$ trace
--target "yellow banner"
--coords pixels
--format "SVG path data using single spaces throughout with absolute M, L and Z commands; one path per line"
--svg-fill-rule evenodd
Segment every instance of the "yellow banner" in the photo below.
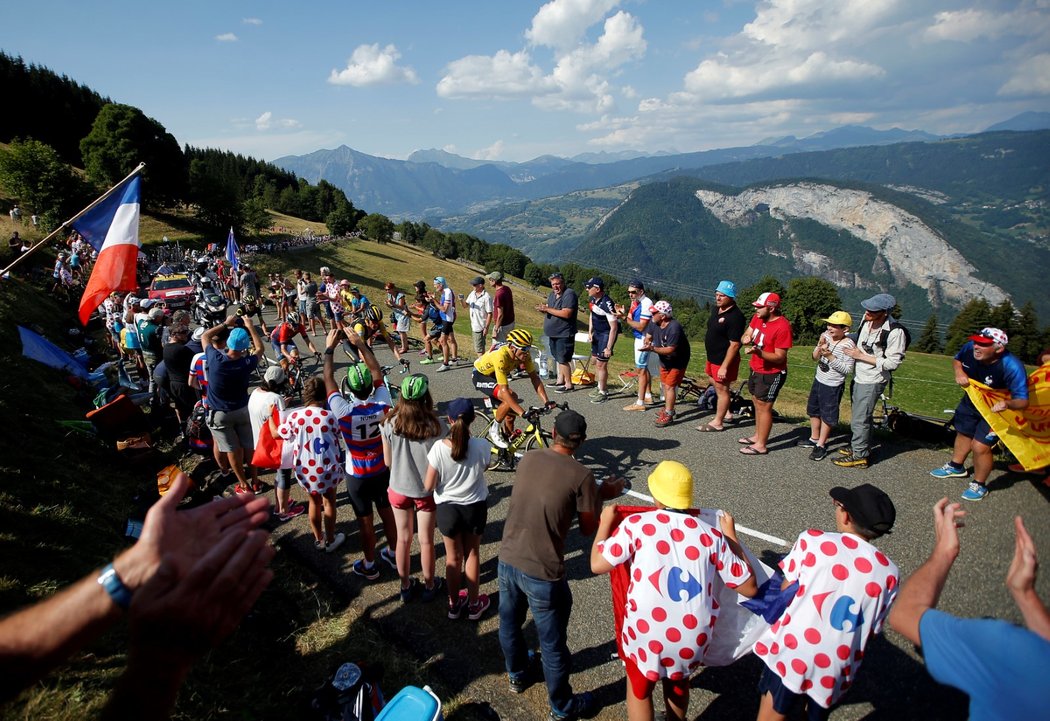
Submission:
M 1026 470 L 1033 470 L 1050 466 L 1050 364 L 1044 364 L 1028 377 L 1029 406 L 1022 410 L 1006 410 L 1000 413 L 992 413 L 990 409 L 996 402 L 1010 399 L 1009 390 L 993 389 L 977 381 L 970 379 L 970 385 L 965 389 L 971 400 L 986 421 Z

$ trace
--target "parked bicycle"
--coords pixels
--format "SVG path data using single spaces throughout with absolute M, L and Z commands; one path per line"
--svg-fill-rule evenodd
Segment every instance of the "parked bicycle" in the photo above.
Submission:
M 491 458 L 487 469 L 513 471 L 519 458 L 526 452 L 541 447 L 548 448 L 553 438 L 551 433 L 542 427 L 541 418 L 555 410 L 568 410 L 568 403 L 539 407 L 529 407 L 523 417 L 527 424 L 525 429 L 517 428 L 508 440 L 508 448 L 502 449 L 493 445 Z M 496 422 L 490 412 L 480 411 L 476 414 L 482 422 L 473 424 L 474 437 L 487 438 L 492 424 Z M 491 410 L 491 399 L 485 398 L 486 407 Z

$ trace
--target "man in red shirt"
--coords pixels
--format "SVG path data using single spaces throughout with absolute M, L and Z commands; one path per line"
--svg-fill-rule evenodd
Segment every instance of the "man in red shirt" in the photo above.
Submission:
M 789 322 L 780 312 L 780 295 L 766 291 L 752 304 L 757 310 L 742 338 L 744 354 L 750 356 L 749 363 L 751 374 L 747 385 L 755 406 L 755 432 L 754 436 L 738 439 L 743 446 L 739 451 L 746 455 L 764 455 L 768 452 L 767 443 L 772 426 L 773 404 L 787 377 L 787 350 L 792 347 L 792 332 Z

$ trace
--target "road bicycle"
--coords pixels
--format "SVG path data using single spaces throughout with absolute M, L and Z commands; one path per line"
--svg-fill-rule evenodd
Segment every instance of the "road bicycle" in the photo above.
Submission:
M 568 410 L 568 403 L 562 403 L 539 407 L 529 407 L 523 417 L 527 425 L 525 429 L 516 428 L 513 435 L 507 440 L 508 448 L 504 449 L 492 445 L 492 454 L 486 470 L 502 470 L 513 471 L 518 460 L 525 452 L 538 448 L 549 448 L 553 435 L 542 427 L 541 418 L 555 410 Z M 490 412 L 478 411 L 477 418 L 482 422 L 473 424 L 478 431 L 473 436 L 480 438 L 488 438 L 488 434 L 495 420 Z M 491 411 L 492 407 L 491 399 L 485 398 L 485 406 Z

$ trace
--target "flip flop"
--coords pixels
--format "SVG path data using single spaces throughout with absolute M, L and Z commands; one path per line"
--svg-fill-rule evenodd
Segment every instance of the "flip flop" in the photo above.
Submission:
M 768 449 L 766 450 L 760 451 L 752 445 L 742 447 L 739 451 L 741 454 L 751 456 L 759 456 L 768 454 Z
M 726 428 L 722 427 L 715 427 L 708 423 L 697 427 L 697 431 L 706 433 L 707 432 L 724 432 Z
M 750 446 L 754 444 L 754 440 L 749 438 L 739 438 L 737 442 L 742 445 L 746 446 Z

